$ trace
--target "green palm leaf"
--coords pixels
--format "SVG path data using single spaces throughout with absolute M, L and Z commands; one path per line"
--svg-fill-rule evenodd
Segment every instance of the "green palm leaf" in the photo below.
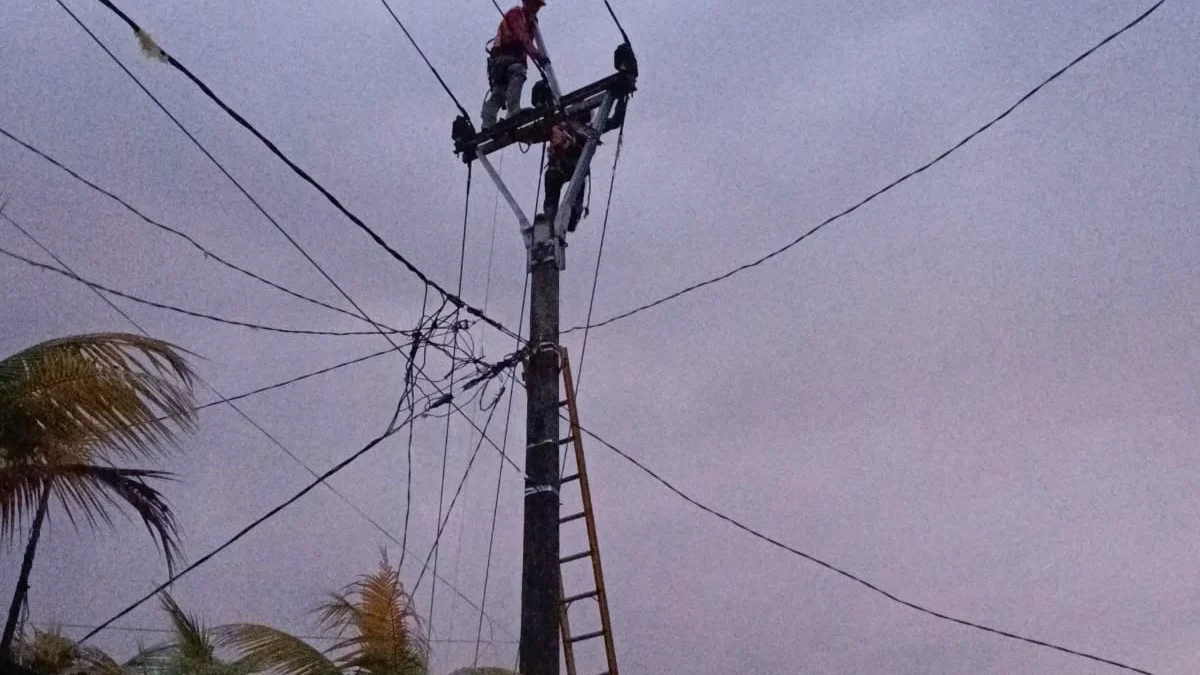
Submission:
M 243 662 L 253 667 L 256 672 L 271 673 L 278 675 L 344 675 L 337 665 L 321 652 L 302 640 L 282 631 L 266 626 L 254 624 L 231 624 L 214 628 L 213 633 L 217 645 L 237 649 L 242 654 Z
M 77 447 L 100 453 L 108 460 L 114 457 L 141 458 L 157 455 L 173 441 L 178 430 L 191 431 L 194 426 L 191 369 L 171 344 L 143 336 L 115 333 L 76 336 L 44 342 L 0 361 L 0 447 L 12 462 L 31 459 L 33 454 L 47 447 Z
M 70 519 L 75 523 L 78 512 L 91 525 L 112 523 L 111 510 L 118 506 L 127 506 L 137 514 L 163 552 L 169 568 L 173 568 L 181 554 L 176 523 L 168 503 L 158 491 L 146 483 L 146 479 L 170 479 L 172 474 L 157 471 L 76 464 L 50 465 L 11 465 L 0 469 L 0 520 L 6 536 L 11 536 L 21 513 L 34 510 L 40 494 L 47 485 Z

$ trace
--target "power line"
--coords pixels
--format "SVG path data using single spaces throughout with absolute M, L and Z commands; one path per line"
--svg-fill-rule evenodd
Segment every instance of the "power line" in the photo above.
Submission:
M 343 493 L 319 477 L 313 469 L 240 408 L 233 403 L 233 401 L 280 387 L 323 373 L 393 351 L 394 349 L 381 352 L 311 373 L 234 397 L 225 397 L 219 400 L 198 406 L 193 410 L 199 410 L 221 404 L 227 404 L 257 430 L 263 434 L 287 456 L 302 467 L 388 539 L 401 546 L 402 552 L 406 552 L 405 545 L 352 501 Z M 53 259 L 69 271 L 70 267 L 62 259 L 19 224 L 7 216 L 0 206 L 0 215 Z M 134 319 L 100 292 L 93 288 L 95 294 L 143 334 L 149 334 Z M 475 605 L 465 593 L 446 580 L 448 586 L 471 606 L 479 610 L 482 616 L 486 615 L 482 606 Z M 200 381 L 218 396 L 224 396 L 215 387 L 200 376 Z M 492 627 L 496 625 L 494 618 L 487 616 Z M 420 340 L 414 339 L 413 347 L 414 351 Z M 406 381 L 411 382 L 411 368 Z
M 828 225 L 856 211 L 875 199 L 937 164 L 1007 117 L 1042 89 L 1105 45 L 1139 24 L 1161 7 L 1165 0 L 1158 1 L 1132 21 L 1108 36 L 1045 79 L 997 116 L 936 157 L 872 193 L 852 206 L 828 218 L 783 246 L 751 262 L 740 265 L 722 274 L 686 287 L 661 298 L 613 316 L 594 324 L 572 327 L 563 333 L 605 326 L 658 306 L 705 287 L 725 280 L 741 272 L 756 267 L 789 250 Z
M 86 178 L 28 142 L 19 138 L 1 127 L 0 134 L 53 165 L 88 187 L 108 197 L 145 222 L 155 227 L 185 240 L 205 256 L 214 260 L 220 264 L 294 297 L 310 303 L 354 318 L 361 321 L 366 320 L 351 312 L 292 290 L 231 262 L 201 244 L 192 237 L 179 229 L 169 226 L 151 218 L 119 196 Z
M 589 429 L 580 425 L 579 429 L 648 475 L 667 489 L 693 506 L 769 544 L 820 566 L 854 582 L 891 601 L 935 618 L 982 631 L 1101 663 L 1144 675 L 1153 675 L 1153 673 L 1095 655 L 1044 641 L 1019 635 L 978 623 L 954 617 L 904 599 L 859 576 L 786 544 L 723 513 L 695 499 L 638 460 Z
M 145 627 L 123 626 L 108 626 L 106 630 L 124 632 L 160 634 L 172 634 L 176 632 L 174 629 Z M 95 628 L 95 624 L 48 622 L 36 622 L 36 624 L 47 628 L 60 627 L 60 628 L 87 629 Z M 308 640 L 328 641 L 330 642 L 344 640 L 340 637 L 325 635 L 302 634 L 289 632 L 288 634 L 299 639 Z M 458 644 L 468 644 L 475 641 L 471 638 L 443 638 L 441 639 L 427 639 L 428 642 Z M 494 640 L 484 641 L 493 644 L 515 644 L 518 640 L 512 639 L 506 640 Z
M 134 610 L 184 576 L 210 560 L 224 550 L 304 496 L 318 485 L 322 483 L 368 452 L 384 440 L 398 432 L 405 426 L 415 421 L 420 416 L 411 414 L 402 424 L 386 431 L 373 439 L 360 449 L 312 481 L 294 495 L 245 526 L 230 538 L 179 572 L 170 576 L 167 580 L 115 615 L 88 632 L 78 643 L 83 643 L 113 623 Z
M 590 295 L 581 351 L 576 371 L 575 388 L 574 394 L 577 398 L 580 387 L 584 362 L 590 331 L 586 326 L 590 326 L 596 294 L 600 269 L 606 236 L 618 164 L 622 147 L 625 127 L 622 123 L 618 136 L 610 177 L 610 184 L 607 196 L 601 234 Z
M 436 291 L 457 308 L 464 310 L 502 332 L 511 336 L 516 334 L 496 320 L 486 315 L 482 311 L 466 302 L 459 296 L 451 293 L 429 277 L 402 254 L 391 246 L 359 217 L 342 204 L 331 192 L 299 166 L 239 113 L 222 100 L 210 87 L 173 56 L 151 41 L 141 27 L 109 0 L 98 0 L 129 26 L 143 43 L 151 43 L 157 56 L 185 76 L 237 123 L 251 133 L 298 176 L 318 191 L 337 209 L 422 282 Z
M 53 272 L 74 280 L 92 288 L 141 304 L 194 317 L 208 320 L 224 324 L 265 331 L 287 334 L 323 336 L 349 336 L 376 335 L 378 331 L 330 331 L 284 328 L 225 318 L 210 314 L 203 313 L 145 299 L 86 279 L 69 271 L 35 261 L 0 247 L 0 254 L 24 262 L 33 267 Z
M 514 382 L 510 380 L 505 421 L 505 426 L 500 455 L 494 500 L 484 578 L 479 610 L 480 616 L 477 628 L 477 635 L 475 651 L 473 659 L 473 666 L 477 666 L 482 633 L 482 628 L 487 596 L 497 522 L 498 508 L 504 471 L 504 458 L 507 446 L 512 415 L 513 393 L 516 387 Z M 529 275 L 527 272 L 522 292 L 522 301 L 519 315 L 524 315 L 529 284 Z M 515 371 L 513 376 L 515 380 Z
M 469 459 L 456 490 L 446 511 L 444 518 L 439 513 L 439 521 L 434 540 L 426 559 L 426 564 L 413 587 L 413 595 L 417 592 L 431 557 L 436 561 L 438 549 L 441 537 L 449 521 L 458 498 L 460 496 L 486 436 L 487 429 L 490 425 L 498 405 L 493 404 L 483 428 L 480 432 L 480 437 L 472 454 Z M 429 621 L 432 631 L 432 610 Z M 500 399 L 498 395 L 495 404 Z M 433 569 L 436 570 L 436 562 Z
M 603 0 L 603 2 L 622 37 L 625 43 L 633 46 L 626 32 L 611 5 L 609 0 Z
M 445 428 L 439 494 L 438 510 L 435 525 L 437 532 L 431 552 L 433 556 L 433 571 L 437 572 L 439 557 L 439 544 L 441 532 L 441 521 L 443 512 L 448 452 L 452 416 L 447 414 Z M 472 181 L 472 164 L 468 164 L 465 194 L 460 252 L 460 262 L 457 280 L 456 293 L 461 294 L 465 269 L 465 259 L 468 230 Z M 431 588 L 430 609 L 428 619 L 431 636 L 434 629 L 434 614 L 437 583 L 435 577 Z M 454 370 L 450 375 L 449 389 L 453 390 L 454 382 Z M 459 314 L 456 308 L 453 321 L 457 322 Z M 418 585 L 423 575 L 423 571 L 418 577 Z M 412 590 L 415 595 L 416 588 Z M 386 0 L 382 0 L 386 6 Z
M 410 42 L 425 63 L 429 68 L 437 80 L 463 116 L 469 120 L 470 116 L 425 54 L 403 23 L 392 9 L 387 0 L 380 0 L 385 8 Z
M 371 321 L 348 294 L 324 269 L 245 188 L 224 166 L 141 81 L 124 64 L 74 12 L 61 0 L 54 0 L 111 60 L 119 67 L 216 167 L 319 273 L 373 325 L 379 325 Z M 154 44 L 144 33 L 135 31 L 140 38 L 145 37 L 147 41 L 142 47 L 147 48 Z

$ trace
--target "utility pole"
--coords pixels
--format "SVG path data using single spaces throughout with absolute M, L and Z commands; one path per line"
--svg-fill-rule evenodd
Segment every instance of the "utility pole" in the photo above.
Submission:
M 531 276 L 530 329 L 525 372 L 527 399 L 523 550 L 519 668 L 522 675 L 560 675 L 560 611 L 564 603 L 561 592 L 559 468 L 561 363 L 559 301 L 560 272 L 565 268 L 565 240 L 577 196 L 583 188 L 589 166 L 617 99 L 624 101 L 634 92 L 638 70 L 632 48 L 625 42 L 614 51 L 614 74 L 567 94 L 560 94 L 552 68 L 546 65 L 548 96 L 541 102 L 534 87 L 534 106 L 478 134 L 468 118 L 459 115 L 452 127 L 452 139 L 464 162 L 479 160 L 516 216 L 527 248 L 527 268 Z M 550 124 L 578 111 L 591 114 L 591 131 L 552 222 L 542 214 L 530 222 L 486 156 L 517 142 L 545 142 Z M 544 54 L 541 34 L 535 34 Z
M 558 595 L 559 579 L 559 460 L 558 456 L 559 424 L 559 270 L 553 254 L 533 257 L 531 274 L 530 325 L 530 352 L 525 373 L 527 393 L 527 416 L 524 509 L 524 549 L 521 602 L 520 656 L 521 672 L 525 675 L 559 675 Z M 551 235 L 549 223 L 537 218 L 534 224 L 533 241 L 547 241 Z

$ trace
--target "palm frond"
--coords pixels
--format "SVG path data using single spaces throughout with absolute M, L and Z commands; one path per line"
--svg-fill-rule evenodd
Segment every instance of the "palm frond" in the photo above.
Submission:
M 351 634 L 332 648 L 339 653 L 337 661 L 345 670 L 361 670 L 373 673 L 406 674 L 424 674 L 428 647 L 409 597 L 403 589 L 398 569 L 391 567 L 385 554 L 376 572 L 360 578 L 329 597 L 318 609 L 319 617 L 324 628 L 344 634 L 345 629 L 352 629 Z
M 98 648 L 87 646 L 78 646 L 69 638 L 62 634 L 60 628 L 55 627 L 45 631 L 34 628 L 31 636 L 18 638 L 14 645 L 14 654 L 18 663 L 41 675 L 123 675 L 123 669 L 114 659 Z
M 211 629 L 217 645 L 237 650 L 242 655 L 241 663 L 252 668 L 257 672 L 267 672 L 279 675 L 343 675 L 338 667 L 320 651 L 301 640 L 285 632 L 266 626 L 254 624 L 231 624 Z
M 38 495 L 47 484 L 70 519 L 75 523 L 77 511 L 93 526 L 101 522 L 112 525 L 111 510 L 123 506 L 131 508 L 141 520 L 162 551 L 171 570 L 182 556 L 175 519 L 169 505 L 163 496 L 145 481 L 152 479 L 170 479 L 173 475 L 165 472 L 79 464 L 59 465 L 20 465 L 0 466 L 0 533 L 6 538 L 13 536 L 21 522 L 36 508 Z
M 172 445 L 178 432 L 194 430 L 193 372 L 179 349 L 164 341 L 132 334 L 105 333 L 75 336 L 43 342 L 0 361 L 0 453 L 7 464 L 35 461 L 38 453 L 55 446 L 85 449 L 105 461 L 115 457 L 138 458 L 159 455 Z
M 214 650 L 209 634 L 196 618 L 185 613 L 169 593 L 162 593 L 160 602 L 170 618 L 174 631 L 173 647 L 177 650 L 179 657 L 189 664 L 198 665 L 210 665 L 215 663 Z

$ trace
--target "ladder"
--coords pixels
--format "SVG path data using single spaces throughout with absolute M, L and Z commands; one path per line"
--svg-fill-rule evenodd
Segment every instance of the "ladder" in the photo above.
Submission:
M 575 645 L 603 637 L 608 670 L 598 675 L 619 675 L 618 671 L 611 623 L 601 565 L 596 528 L 586 467 L 573 378 L 566 349 L 561 347 L 561 368 L 566 397 L 561 405 L 567 408 L 569 423 L 569 435 L 559 443 L 573 446 L 576 473 L 561 477 L 560 486 L 575 482 L 579 483 L 581 510 L 559 518 L 560 528 L 582 520 L 586 526 L 587 550 L 560 558 L 560 572 L 558 581 L 560 630 L 567 675 L 578 675 L 575 657 Z M 591 589 L 568 596 L 565 591 L 562 571 L 568 564 L 584 559 L 590 559 L 594 585 Z M 570 631 L 569 611 L 574 603 L 595 599 L 599 614 L 599 629 L 576 635 Z M 567 471 L 564 457 L 563 472 Z

